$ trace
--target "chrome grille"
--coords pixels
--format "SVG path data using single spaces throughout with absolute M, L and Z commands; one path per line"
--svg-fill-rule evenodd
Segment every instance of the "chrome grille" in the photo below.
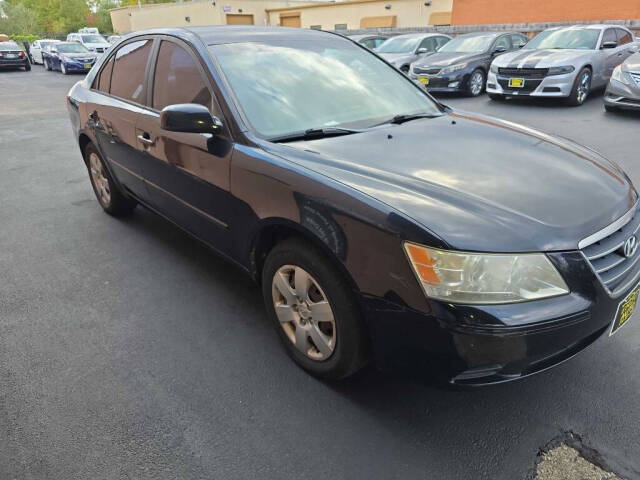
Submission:
M 627 258 L 624 254 L 623 249 L 626 241 L 633 235 L 639 236 L 640 230 L 640 214 L 638 210 L 638 203 L 629 212 L 605 229 L 581 241 L 579 247 L 599 279 L 609 292 L 613 295 L 625 290 L 637 279 L 640 273 L 640 248 L 637 248 L 634 254 Z
M 413 71 L 417 74 L 437 75 L 440 72 L 441 68 L 427 68 L 415 67 L 414 65 Z
M 640 87 L 640 73 L 636 72 L 629 72 L 630 77 L 631 77 L 637 86 Z

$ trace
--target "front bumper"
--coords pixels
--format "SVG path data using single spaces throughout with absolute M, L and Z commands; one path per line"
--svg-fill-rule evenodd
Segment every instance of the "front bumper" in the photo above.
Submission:
M 409 76 L 413 81 L 426 88 L 430 92 L 446 92 L 453 93 L 462 91 L 468 79 L 469 74 L 464 72 L 456 72 L 449 74 L 439 74 L 435 75 L 421 74 L 416 74 L 410 70 Z M 427 78 L 429 83 L 426 85 L 420 82 L 420 77 Z
M 575 71 L 568 74 L 547 76 L 542 78 L 524 78 L 524 86 L 516 88 L 509 87 L 509 79 L 512 77 L 490 72 L 488 73 L 486 92 L 493 94 L 508 96 L 554 97 L 568 97 L 571 93 L 577 73 Z
M 580 252 L 550 253 L 550 258 L 560 271 L 570 287 L 572 293 L 554 298 L 513 304 L 486 306 L 470 306 L 448 304 L 438 301 L 431 301 L 431 313 L 418 312 L 383 298 L 362 297 L 362 306 L 371 333 L 373 348 L 378 365 L 384 369 L 400 370 L 422 378 L 430 378 L 452 384 L 476 386 L 510 381 L 545 370 L 566 360 L 581 351 L 604 334 L 609 332 L 620 302 L 637 285 L 638 279 L 624 292 L 614 298 L 609 295 L 594 274 Z
M 604 101 L 605 105 L 616 108 L 634 110 L 640 110 L 640 86 L 631 86 L 612 79 L 607 87 L 604 97 Z
M 91 68 L 93 66 L 94 62 L 91 63 L 89 68 L 86 68 L 86 67 L 84 63 L 74 62 L 64 62 L 64 65 L 68 72 L 88 72 Z

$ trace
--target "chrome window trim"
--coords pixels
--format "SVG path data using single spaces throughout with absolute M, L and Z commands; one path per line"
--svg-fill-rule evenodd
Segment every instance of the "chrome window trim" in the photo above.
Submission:
M 637 200 L 631 209 L 618 219 L 603 229 L 583 239 L 578 242 L 578 248 L 582 249 L 612 234 L 612 233 L 626 225 L 634 216 L 637 210 L 639 202 Z

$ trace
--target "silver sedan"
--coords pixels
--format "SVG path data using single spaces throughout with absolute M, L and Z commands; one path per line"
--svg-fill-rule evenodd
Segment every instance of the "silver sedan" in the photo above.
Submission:
M 498 99 L 508 96 L 559 97 L 566 98 L 571 105 L 580 105 L 585 101 L 592 89 L 606 86 L 615 68 L 629 56 L 638 51 L 638 46 L 632 33 L 626 28 L 614 25 L 586 25 L 550 28 L 540 33 L 519 51 L 513 52 L 497 57 L 492 63 L 488 77 L 486 89 L 491 99 Z
M 620 109 L 629 109 L 640 110 L 640 53 L 636 53 L 630 57 L 622 64 L 614 69 L 612 76 L 604 96 L 605 109 L 608 111 L 614 111 Z

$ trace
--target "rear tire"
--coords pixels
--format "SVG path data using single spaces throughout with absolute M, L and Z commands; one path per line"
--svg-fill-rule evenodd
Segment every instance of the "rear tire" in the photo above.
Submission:
M 354 374 L 365 365 L 368 359 L 368 343 L 355 296 L 349 283 L 326 255 L 312 245 L 300 239 L 292 238 L 277 244 L 267 256 L 262 273 L 262 286 L 264 302 L 268 313 L 289 356 L 301 367 L 313 375 L 328 379 L 342 379 Z
M 105 166 L 104 161 L 97 149 L 92 143 L 89 143 L 85 149 L 84 156 L 93 189 L 97 199 L 104 211 L 109 214 L 115 216 L 124 216 L 130 214 L 135 208 L 138 202 L 124 196 L 113 179 L 109 171 Z
M 31 67 L 30 63 L 26 63 L 24 67 L 25 71 L 27 71 L 27 72 L 31 70 Z
M 592 71 L 587 67 L 583 67 L 575 78 L 573 87 L 569 96 L 567 99 L 567 104 L 573 106 L 578 106 L 582 105 L 589 95 L 591 88 Z

